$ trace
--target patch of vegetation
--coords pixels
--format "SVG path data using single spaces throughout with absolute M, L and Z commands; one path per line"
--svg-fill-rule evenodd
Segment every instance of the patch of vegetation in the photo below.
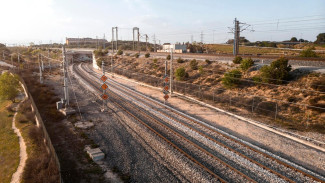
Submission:
M 197 70 L 198 68 L 198 61 L 197 63 L 196 59 L 193 59 L 192 61 L 191 59 L 190 66 L 192 70 Z
M 188 77 L 188 73 L 186 71 L 184 67 L 179 67 L 181 68 L 177 68 L 175 74 L 176 79 L 179 80 L 183 80 Z
M 97 66 L 100 68 L 102 67 L 103 58 L 97 58 L 96 61 Z
M 177 63 L 184 63 L 184 61 L 180 56 L 177 60 Z
M 208 65 L 212 63 L 210 60 L 206 59 L 205 61 L 207 65 L 208 63 Z
M 306 49 L 302 51 L 301 50 L 300 57 L 318 57 L 318 56 L 314 50 L 313 52 L 313 48 L 308 48 Z
M 311 84 L 311 88 L 313 88 L 313 89 L 321 92 L 325 92 L 325 75 L 323 76 L 322 76 L 316 79 L 315 78 Z
M 224 77 L 222 78 L 222 82 L 225 87 L 227 88 L 231 88 L 235 87 L 240 83 L 240 79 L 242 75 L 240 70 L 236 69 L 235 69 L 233 70 L 232 70 L 224 74 Z
M 117 53 L 117 55 L 122 55 L 123 53 L 123 52 L 120 48 Z
M 282 84 L 282 80 L 284 80 L 288 79 L 289 75 L 289 73 L 291 70 L 291 65 L 288 65 L 288 59 L 282 57 L 274 61 L 269 65 L 271 66 L 263 66 L 260 70 L 260 76 L 262 81 L 268 83 Z
M 203 66 L 199 66 L 199 72 L 200 74 L 204 74 L 204 70 Z
M 243 57 L 237 56 L 233 59 L 233 63 L 236 64 L 240 64 L 243 59 L 241 58 Z
M 149 58 L 150 57 L 150 53 L 146 53 L 145 56 L 145 58 Z
M 109 52 L 106 50 L 102 51 L 104 50 L 101 49 L 97 49 L 99 50 L 94 50 L 94 53 L 96 57 L 104 56 Z
M 169 60 L 171 59 L 171 55 L 167 55 L 166 59 Z
M 134 55 L 135 58 L 139 58 L 139 53 L 137 53 L 135 54 Z
M 250 58 L 246 59 L 243 59 L 241 62 L 240 68 L 244 71 L 246 71 L 251 67 L 254 65 L 254 61 Z
M 14 132 L 13 133 L 12 127 L 13 111 L 9 110 L 6 110 L 7 106 L 11 105 L 12 103 L 11 101 L 7 100 L 0 100 L 0 137 L 1 141 L 0 146 L 0 155 L 1 159 L 0 164 L 0 182 L 10 182 L 12 175 L 16 170 L 18 166 L 19 162 L 19 147 L 18 138 Z
M 15 75 L 10 74 L 9 72 L 4 72 L 0 77 L 0 99 L 5 100 L 11 100 L 13 103 L 15 100 L 16 95 L 17 97 L 18 91 L 19 81 L 17 76 Z

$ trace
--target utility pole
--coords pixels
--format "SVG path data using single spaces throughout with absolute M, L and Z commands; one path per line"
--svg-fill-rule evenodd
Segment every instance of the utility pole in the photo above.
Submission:
M 236 17 L 234 21 L 234 28 L 230 28 L 231 32 L 229 32 L 234 34 L 233 49 L 233 55 L 236 56 L 239 54 L 239 50 L 240 36 L 240 32 L 241 32 L 245 30 L 249 27 L 250 27 L 250 25 L 245 23 L 239 22 Z M 242 24 L 242 26 L 239 25 Z M 255 31 L 253 30 L 252 30 L 250 31 Z
M 42 67 L 40 61 L 40 54 L 39 52 L 38 57 L 39 68 L 40 80 L 41 85 L 43 82 L 42 71 Z
M 67 108 L 68 105 L 69 107 L 69 99 L 68 84 L 67 70 L 66 66 L 67 68 L 66 57 L 65 48 L 63 45 L 62 49 L 63 59 L 63 64 L 64 80 L 64 87 L 63 85 L 64 91 L 64 99 L 65 107 Z
M 234 39 L 233 52 L 234 56 L 237 56 L 239 51 L 239 47 L 240 31 L 239 22 L 235 17 L 234 23 L 235 21 L 234 35 Z
M 50 56 L 50 50 L 48 50 L 48 54 L 49 68 L 51 73 L 51 66 L 50 59 L 51 61 Z
M 148 48 L 147 44 L 148 40 L 148 36 L 149 35 L 145 34 L 146 42 L 146 49 L 148 53 Z
M 155 33 L 153 38 L 154 40 L 154 52 L 156 52 L 156 40 Z
M 139 57 L 140 56 L 140 52 L 141 48 L 139 45 L 140 39 L 140 34 L 138 30 L 138 41 L 137 45 L 139 53 Z
M 102 62 L 102 66 L 103 76 L 105 76 L 104 63 L 104 59 Z M 103 100 L 103 112 L 105 109 L 106 100 Z M 105 94 L 106 90 L 103 90 L 103 96 Z M 102 83 L 105 84 L 105 81 Z
M 112 46 L 112 55 L 114 52 L 114 27 L 112 27 L 112 38 L 111 42 Z
M 115 27 L 116 33 L 116 50 L 118 50 L 118 27 Z
M 41 65 L 42 71 L 44 71 L 44 67 L 42 55 L 40 56 L 41 60 Z
M 171 53 L 170 68 L 170 97 L 172 97 L 173 90 L 172 86 L 173 88 L 173 48 L 170 49 Z

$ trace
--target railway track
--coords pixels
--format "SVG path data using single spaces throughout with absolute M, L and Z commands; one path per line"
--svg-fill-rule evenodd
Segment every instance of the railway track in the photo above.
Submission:
M 208 162 L 202 158 L 213 160 L 214 163 L 220 163 L 226 168 L 228 172 L 232 172 L 240 176 L 244 180 L 251 182 L 265 182 L 273 180 L 289 182 L 325 182 L 314 175 L 309 174 L 286 163 L 277 159 L 266 153 L 256 149 L 213 128 L 193 118 L 160 103 L 111 80 L 111 90 L 109 94 L 119 101 L 111 101 L 121 108 L 144 125 L 153 130 L 156 134 L 162 138 L 166 138 L 167 142 L 176 149 L 184 154 L 191 160 L 200 166 L 220 181 L 232 181 L 240 179 L 226 177 L 215 174 L 212 170 L 216 171 L 216 167 L 210 162 Z M 98 79 L 96 76 L 87 76 L 79 73 L 96 89 L 99 85 L 95 86 L 92 81 Z M 143 104 L 134 101 L 141 98 Z M 141 120 L 148 119 L 151 123 L 149 124 Z M 194 147 L 197 152 L 193 153 L 190 149 Z M 176 139 L 183 143 L 172 143 Z M 147 112 L 149 107 L 151 112 Z M 186 147 L 182 144 L 188 144 Z M 217 172 L 223 171 L 219 169 Z M 224 150 L 221 153 L 220 149 Z

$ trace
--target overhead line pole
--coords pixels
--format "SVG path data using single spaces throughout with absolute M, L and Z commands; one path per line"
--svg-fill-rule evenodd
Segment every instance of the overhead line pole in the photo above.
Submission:
M 173 90 L 172 86 L 173 88 L 173 48 L 170 49 L 171 53 L 170 68 L 170 97 L 172 97 Z

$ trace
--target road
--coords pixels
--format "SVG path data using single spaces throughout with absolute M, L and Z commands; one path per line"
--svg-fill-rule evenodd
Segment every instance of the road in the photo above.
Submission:
M 109 98 L 109 103 L 123 112 L 123 115 L 127 116 L 129 120 L 123 122 L 136 131 L 143 141 L 153 149 L 161 159 L 162 163 L 181 181 L 200 182 L 241 182 L 245 181 L 254 182 L 300 182 L 325 181 L 325 178 L 318 174 L 310 171 L 287 160 L 279 157 L 265 150 L 252 145 L 244 140 L 235 137 L 217 128 L 168 106 L 131 89 L 124 85 L 117 82 L 112 78 L 109 78 L 109 88 L 108 92 Z M 99 97 L 102 92 L 99 87 L 101 84 L 99 81 L 100 75 L 94 72 L 90 69 L 88 64 L 74 64 L 72 68 L 75 77 L 93 93 Z

